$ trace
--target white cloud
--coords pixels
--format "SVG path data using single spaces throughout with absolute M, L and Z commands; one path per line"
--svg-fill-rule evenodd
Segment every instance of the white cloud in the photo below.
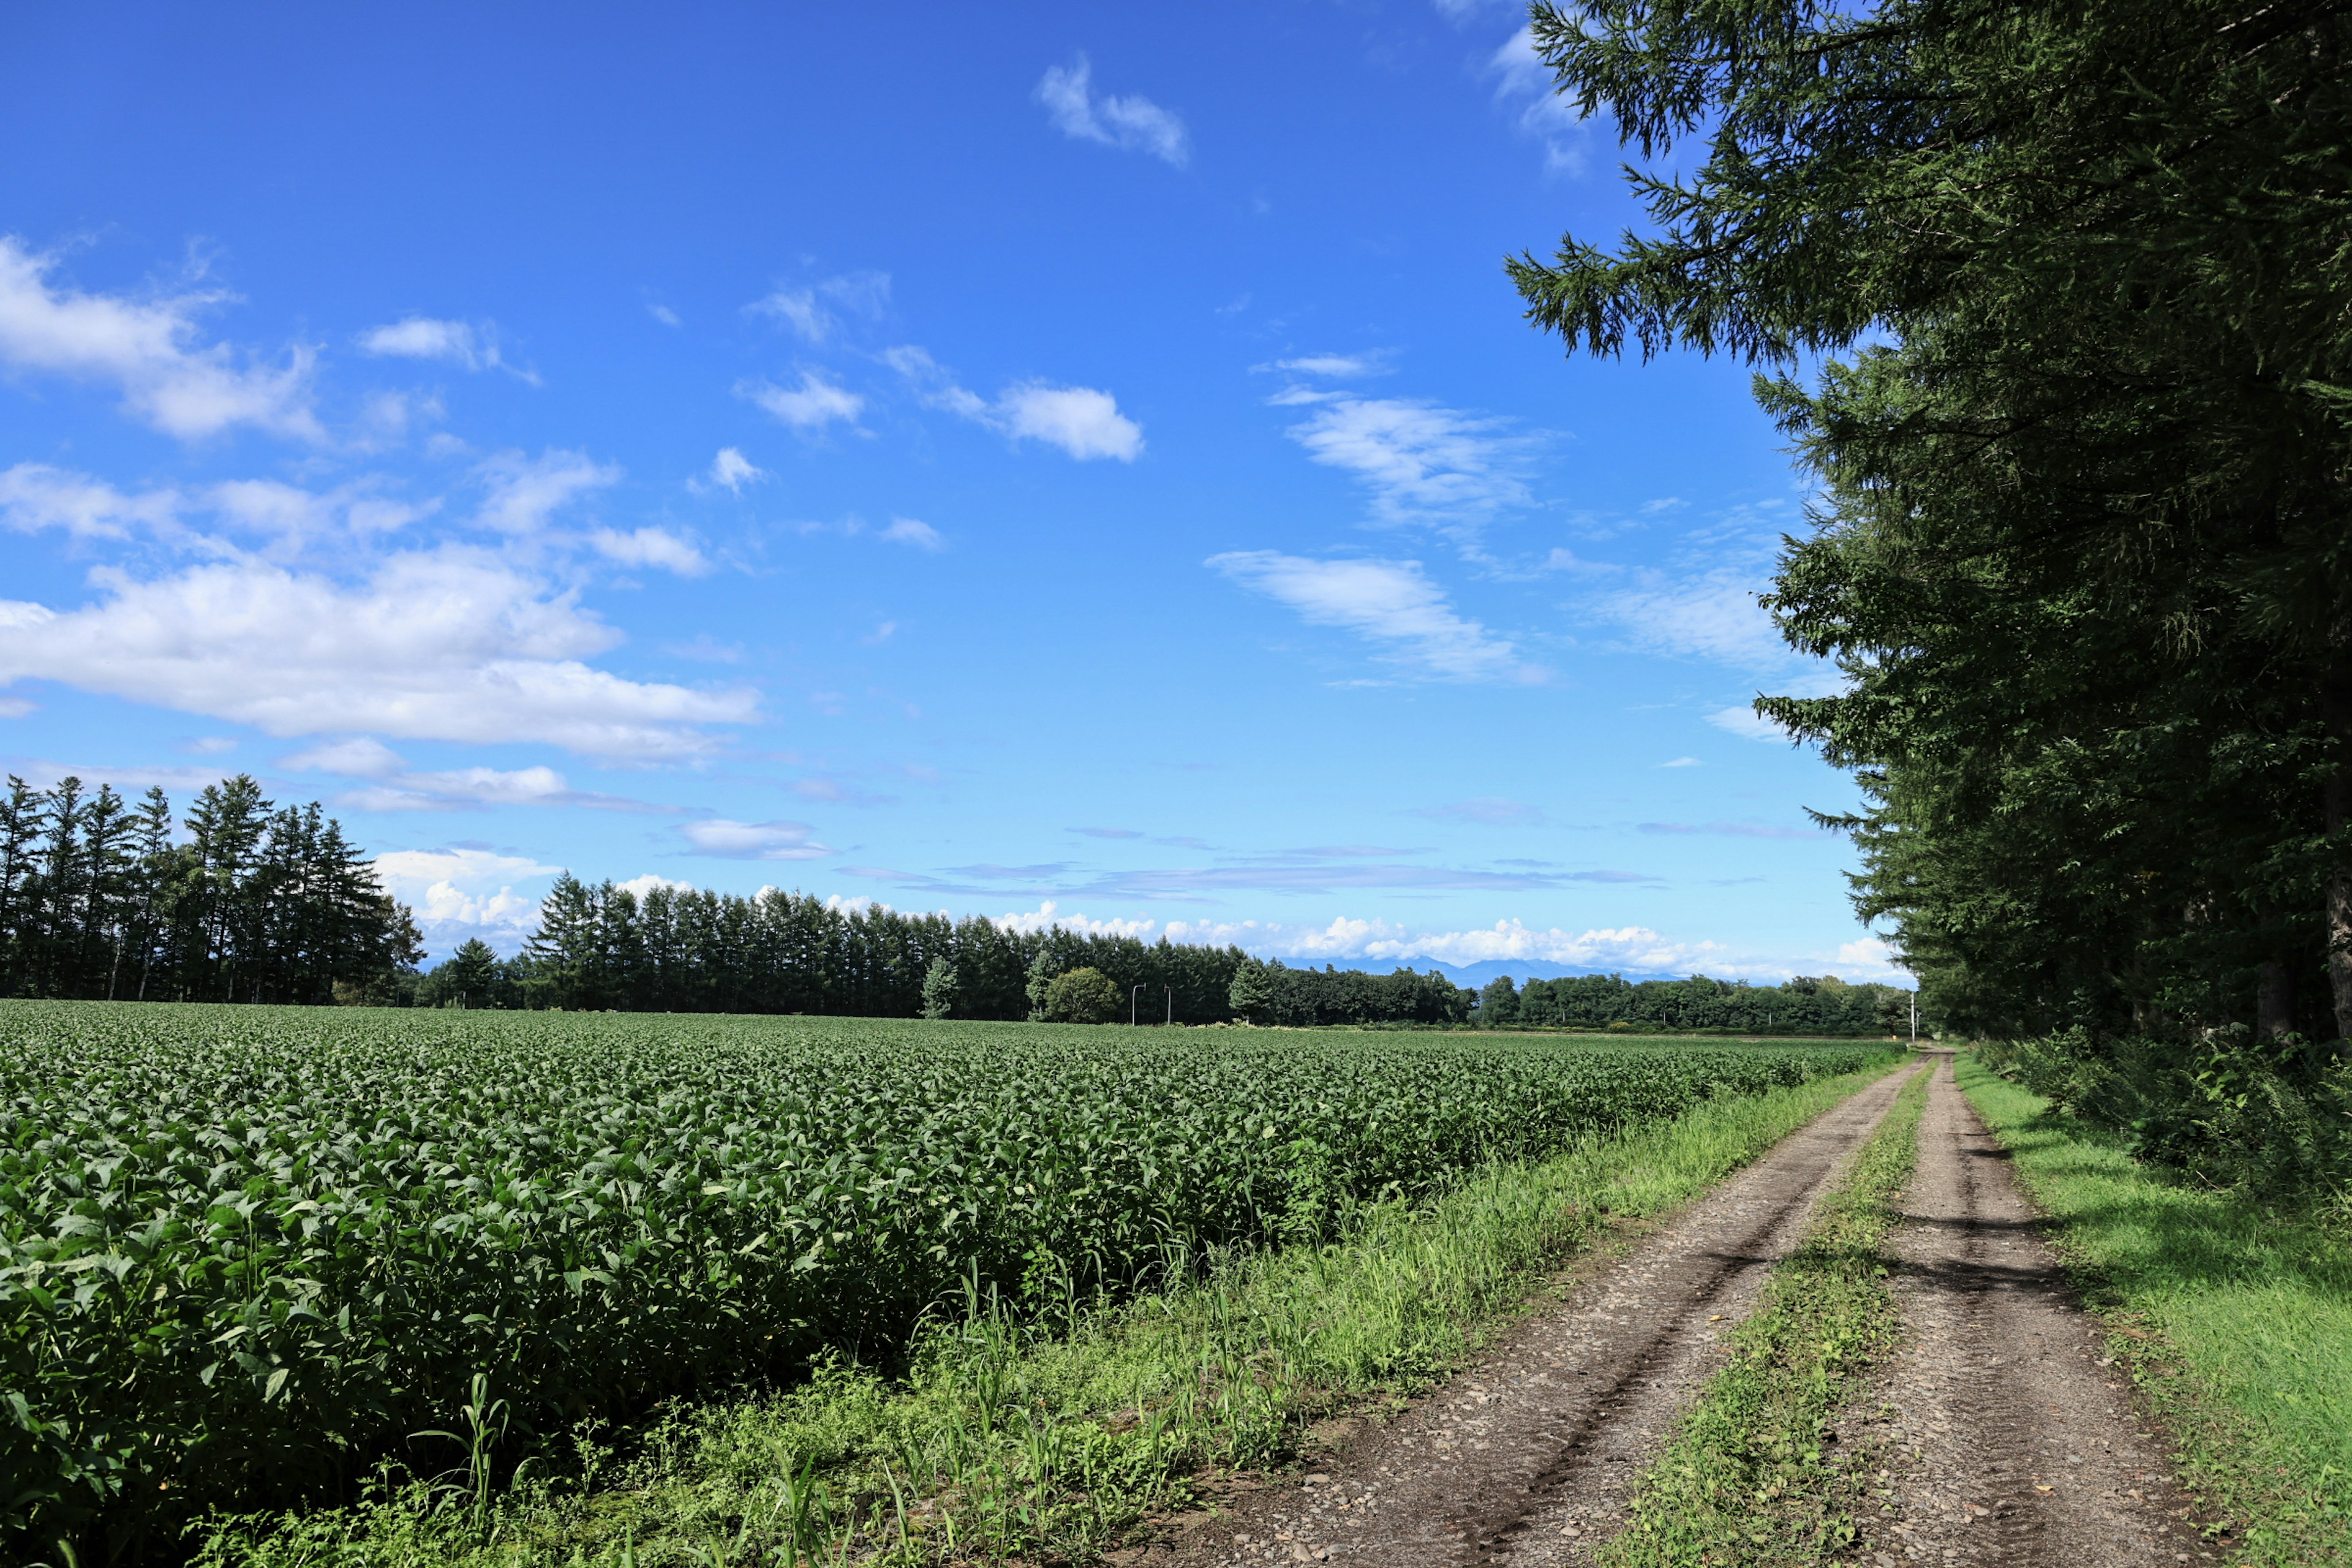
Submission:
M 1690 756 L 1682 756 L 1656 765 L 1664 769 L 1676 769 L 1699 766 L 1704 765 L 1699 759 Z
M 770 477 L 767 472 L 751 463 L 738 448 L 727 447 L 719 451 L 708 473 L 698 485 L 724 489 L 739 495 L 744 485 L 758 482 Z
M 779 285 L 772 292 L 745 308 L 752 313 L 765 315 L 781 321 L 808 342 L 818 342 L 829 337 L 840 325 L 836 310 L 845 309 L 868 318 L 880 316 L 888 306 L 890 281 L 887 274 L 868 270 L 840 275 L 806 286 Z
M 1140 96 L 1095 96 L 1092 91 L 1090 61 L 1081 53 L 1071 66 L 1048 68 L 1035 90 L 1036 100 L 1045 107 L 1054 125 L 1068 137 L 1149 153 L 1180 168 L 1189 158 L 1188 133 L 1180 117 Z
M 481 525 L 511 534 L 530 534 L 546 527 L 554 513 L 580 498 L 617 483 L 624 472 L 618 467 L 597 464 L 582 453 L 551 447 L 533 459 L 517 451 L 503 452 L 485 461 L 478 469 L 488 494 L 476 519 Z
M 197 343 L 196 315 L 227 298 L 218 292 L 161 296 L 142 300 L 52 286 L 57 258 L 34 252 L 14 236 L 0 236 L 0 361 L 16 367 L 119 385 L 130 413 L 172 436 L 194 440 L 243 424 L 311 441 L 325 438 L 310 405 L 309 383 L 315 353 L 305 345 L 292 347 L 282 368 L 239 364 L 226 345 Z
M 1443 590 L 1423 575 L 1419 563 L 1376 560 L 1318 561 L 1267 552 L 1240 552 L 1213 556 L 1206 563 L 1248 587 L 1291 607 L 1310 624 L 1349 629 L 1383 646 L 1382 657 L 1418 674 L 1449 679 L 1531 682 L 1543 679 L 1545 672 L 1520 660 L 1513 644 L 1454 612 Z
M 1143 939 L 1158 929 L 1158 921 L 1147 919 L 1095 921 L 1081 914 L 1062 912 L 1054 900 L 1044 900 L 1036 910 L 1014 911 L 993 917 L 992 921 L 1003 930 L 1021 934 L 1061 929 L 1083 934 Z
M 1112 394 L 1096 389 L 1025 381 L 1008 387 L 993 404 L 962 386 L 922 348 L 912 344 L 886 350 L 881 359 L 912 383 L 921 402 L 955 414 L 1014 438 L 1036 438 L 1055 446 L 1076 459 L 1111 458 L 1130 463 L 1144 448 L 1140 426 L 1120 414 Z
M 1708 722 L 1740 738 L 1762 742 L 1788 742 L 1793 738 L 1779 724 L 1757 713 L 1751 706 L 1727 707 L 1709 713 L 1706 716 Z
M 647 873 L 615 884 L 615 890 L 627 892 L 640 900 L 656 889 L 667 889 L 673 892 L 689 892 L 694 890 L 694 885 L 689 881 L 664 878 L 656 874 Z
M 279 765 L 297 771 L 318 771 L 348 777 L 377 778 L 401 772 L 406 764 L 400 756 L 380 742 L 369 737 L 353 737 L 329 742 L 278 759 Z
M 1351 472 L 1371 490 L 1375 518 L 1391 524 L 1429 523 L 1457 538 L 1471 536 L 1502 511 L 1531 504 L 1532 498 L 1522 478 L 1529 442 L 1499 433 L 1503 423 L 1418 400 L 1359 398 L 1349 395 L 1295 391 L 1275 398 L 1276 405 L 1314 405 L 1315 412 L 1287 433 L 1318 462 Z
M 548 742 L 589 754 L 645 757 L 692 754 L 710 745 L 700 725 L 750 722 L 757 698 L 748 690 L 712 691 L 623 679 L 582 662 L 618 641 L 618 634 L 493 556 L 455 547 L 390 556 L 356 585 L 252 561 L 208 564 L 145 583 L 114 571 L 96 574 L 104 598 L 62 613 L 36 603 L 0 600 L 0 684 L 31 678 L 247 724 L 277 737 L 365 731 L 416 739 Z
M 37 710 L 38 705 L 27 700 L 10 697 L 0 697 L 0 718 L 17 719 L 26 717 Z
M 1416 809 L 1412 815 L 1433 818 L 1463 820 L 1495 826 L 1536 826 L 1545 823 L 1545 814 L 1541 807 L 1503 797 L 1480 797 L 1455 803 Z
M 1554 70 L 1538 52 L 1531 26 L 1522 26 L 1488 61 L 1489 69 L 1497 75 L 1496 99 L 1517 106 L 1517 125 L 1523 132 L 1544 142 L 1548 170 L 1570 174 L 1581 172 L 1587 158 L 1584 120 L 1572 100 L 1558 92 Z
M 799 860 L 824 858 L 835 852 L 810 839 L 810 825 L 786 821 L 747 823 L 720 817 L 685 824 L 679 830 L 698 854 L 719 858 L 763 860 Z
M 647 308 L 649 314 L 659 323 L 671 328 L 677 328 L 682 326 L 682 321 L 677 312 L 667 305 L 648 302 Z
M 739 383 L 735 395 L 748 399 L 782 422 L 798 430 L 815 430 L 835 421 L 856 421 L 866 403 L 862 396 L 828 381 L 814 372 L 803 372 L 798 389 L 782 388 L 765 381 Z
M 1622 626 L 1630 641 L 1650 652 L 1704 658 L 1745 670 L 1776 670 L 1789 664 L 1791 652 L 1758 601 L 1759 585 L 1744 574 L 1718 574 L 1694 579 L 1675 580 L 1646 573 L 1643 585 L 1611 595 L 1601 604 L 1602 611 Z
M 158 531 L 173 526 L 183 501 L 176 490 L 159 489 L 131 497 L 99 480 L 39 463 L 22 462 L 0 473 L 0 519 L 15 529 L 27 533 L 56 526 L 77 537 L 121 539 L 137 531 Z
M 1329 379 L 1358 379 L 1388 374 L 1382 356 L 1374 354 L 1351 355 L 1317 354 L 1274 361 L 1270 368 Z
M 945 542 L 941 535 L 929 524 L 914 519 L 896 518 L 880 534 L 885 540 L 908 544 L 924 551 L 935 552 L 943 549 Z
M 590 545 L 606 558 L 625 565 L 660 568 L 687 577 L 705 574 L 711 570 L 710 564 L 692 542 L 656 527 L 644 527 L 626 533 L 608 529 L 597 531 L 587 537 Z
M 431 946 L 444 950 L 478 936 L 510 951 L 537 926 L 539 900 L 515 892 L 513 884 L 557 875 L 562 868 L 540 865 L 529 858 L 472 849 L 439 851 L 394 851 L 377 856 L 373 865 L 385 889 L 415 910 L 422 931 Z
M 1091 388 L 1055 386 L 1041 383 L 1024 383 L 1008 389 L 1000 399 L 996 409 L 1007 431 L 1015 437 L 1034 437 L 1059 447 L 1075 459 L 1110 458 L 1132 463 L 1143 446 L 1140 426 L 1119 414 L 1112 394 Z
M 356 340 L 362 352 L 375 357 L 398 357 L 453 363 L 470 371 L 499 368 L 537 385 L 537 374 L 509 364 L 502 355 L 498 330 L 493 323 L 474 324 L 459 321 L 408 316 L 396 322 L 370 329 Z

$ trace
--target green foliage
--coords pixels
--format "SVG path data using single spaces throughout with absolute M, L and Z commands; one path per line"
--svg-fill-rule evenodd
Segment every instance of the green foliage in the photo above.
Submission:
M 1548 1271 L 1606 1236 L 1614 1223 L 1659 1214 L 1687 1201 L 1885 1068 L 1881 1052 L 1866 1072 L 1702 1103 L 1681 1115 L 1577 1142 L 1548 1161 L 1486 1167 L 1429 1205 L 1367 1208 L 1339 1242 L 1213 1255 L 1158 1276 L 1145 1297 L 1022 1322 L 982 1297 L 951 1302 L 897 1377 L 833 1361 L 799 1386 L 680 1405 L 634 1435 L 629 1463 L 612 1455 L 619 1435 L 576 1434 L 497 1498 L 486 1533 L 459 1482 L 389 1484 L 355 1507 L 218 1521 L 205 1530 L 201 1568 L 514 1568 L 518 1563 L 675 1563 L 868 1561 L 898 1564 L 1089 1561 L 1149 1531 L 1149 1519 L 1198 1503 L 1192 1479 L 1204 1468 L 1279 1465 L 1307 1447 L 1309 1425 L 1341 1411 L 1378 1409 L 1456 1369 L 1485 1337 L 1525 1307 Z
M 1862 846 L 1857 911 L 1892 925 L 1939 1026 L 2013 1039 L 2065 1034 L 2095 1054 L 2160 1049 L 2179 1082 L 2263 1040 L 2352 1035 L 2352 531 L 2344 526 L 2352 450 L 2352 277 L 2343 265 L 2352 13 L 2322 0 L 2255 6 L 2231 0 L 1894 0 L 1852 8 L 1790 0 L 1594 0 L 1537 9 L 1535 40 L 1581 108 L 1612 113 L 1645 155 L 1698 139 L 1683 176 L 1632 176 L 1654 225 L 1607 253 L 1570 237 L 1553 264 L 1513 263 L 1533 321 L 1598 353 L 1684 345 L 1786 366 L 1834 353 L 1810 387 L 1785 374 L 1759 387 L 1819 486 L 1815 531 L 1789 544 L 1767 602 L 1793 647 L 1838 664 L 1840 695 L 1763 700 L 1759 708 L 1856 774 L 1865 807 L 1837 820 Z
M 1969 1052 L 1958 1063 L 1960 1086 L 2007 1148 L 2089 1300 L 2113 1331 L 2108 1348 L 2180 1440 L 2179 1462 L 2204 1500 L 2235 1525 L 2241 1563 L 2263 1568 L 2352 1561 L 2352 1210 L 2343 1206 L 2283 1206 L 2240 1191 L 2167 1176 L 2131 1159 L 2116 1135 L 1996 1077 Z
M 915 1031 L 880 1024 L 408 1011 L 287 1011 L 11 1004 L 0 1008 L 0 1386 L 20 1405 L 0 1430 L 0 1471 L 16 1479 L 5 1528 L 51 1533 L 96 1516 L 124 1531 L 212 1502 L 314 1495 L 426 1428 L 448 1428 L 479 1373 L 519 1434 L 550 1434 L 591 1413 L 625 1414 L 661 1394 L 794 1374 L 828 1346 L 888 1352 L 941 1300 L 980 1290 L 1023 1314 L 1129 1289 L 1139 1278 L 1214 1249 L 1337 1236 L 1366 1205 L 1431 1198 L 1492 1161 L 1538 1158 L 1578 1138 L 1861 1064 L 1871 1053 L 1833 1047 L 1644 1047 L 1454 1037 L 1248 1037 L 944 1023 Z
M 1274 991 L 1265 965 L 1255 959 L 1246 959 L 1236 967 L 1228 994 L 1228 1005 L 1235 1017 L 1255 1023 L 1266 1010 L 1273 1000 Z
M 943 956 L 932 959 L 925 973 L 922 990 L 921 1016 L 928 1019 L 944 1019 L 952 1016 L 957 1003 L 960 981 L 956 967 Z
M 1642 1026 L 1673 1029 L 1719 1029 L 1805 1035 L 1853 1035 L 1895 1032 L 1886 1021 L 1890 1012 L 1907 1016 L 1908 993 L 1894 986 L 1848 984 L 1836 976 L 1797 976 L 1777 986 L 1761 987 L 1696 975 L 1682 981 L 1629 982 L 1614 974 L 1528 980 L 1511 998 L 1506 1017 L 1489 1018 L 1485 1005 L 1480 1010 L 1481 1023 L 1506 1022 L 1527 1027 L 1605 1027 Z
M 1389 973 L 1288 967 L 1276 959 L 1263 966 L 1265 999 L 1251 1015 L 1255 1023 L 1294 1027 L 1388 1023 L 1456 1025 L 1468 1020 L 1473 994 L 1435 971 L 1424 975 L 1407 968 Z
M 1045 988 L 1045 1021 L 1075 1024 L 1102 1024 L 1109 1022 L 1121 1009 L 1122 997 L 1115 984 L 1099 971 L 1089 966 L 1066 971 L 1054 976 Z
M 373 870 L 316 804 L 276 809 L 248 775 L 203 789 L 184 819 L 185 837 L 175 837 L 171 805 L 162 788 L 151 788 L 135 808 L 105 784 L 91 795 L 71 775 L 42 792 L 11 774 L 0 797 L 0 995 L 120 1000 L 189 1000 L 316 1004 L 388 997 L 423 952 L 411 913 L 384 895 Z

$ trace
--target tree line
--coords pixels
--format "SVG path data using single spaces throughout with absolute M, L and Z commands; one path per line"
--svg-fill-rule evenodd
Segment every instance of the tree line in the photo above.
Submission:
M 1764 364 L 1757 387 L 1814 482 L 1814 528 L 1787 543 L 1766 603 L 1791 646 L 1837 665 L 1839 694 L 1762 700 L 1759 710 L 1854 774 L 1865 805 L 1834 819 L 1861 847 L 1857 910 L 1891 926 L 1940 1026 L 2000 1041 L 2035 1086 L 2124 1131 L 2141 1152 L 2222 1176 L 2339 1188 L 2352 1163 L 2352 273 L 2343 266 L 2345 125 L 2352 121 L 2352 11 L 2335 0 L 1892 0 L 1856 8 L 1791 0 L 1591 0 L 1536 7 L 1533 38 L 1566 95 L 1652 159 L 1695 140 L 1685 174 L 1633 176 L 1652 226 L 1608 249 L 1570 236 L 1551 262 L 1508 262 L 1536 324 L 1600 355 L 1683 346 Z
M 1480 993 L 1479 1020 L 1486 1026 L 1605 1028 L 1613 1024 L 1642 1025 L 1671 1029 L 1718 1029 L 1813 1035 L 1900 1034 L 1909 1026 L 1911 992 L 1890 985 L 1848 984 L 1836 976 L 1798 976 L 1773 987 L 1696 976 L 1677 981 L 1629 982 L 1617 975 L 1591 974 L 1547 980 L 1532 979 L 1517 988 L 1507 975 L 1489 983 Z
M 131 802 L 103 783 L 94 792 L 70 775 L 43 791 L 11 774 L 0 802 L 0 995 L 79 999 L 312 1004 L 392 999 L 424 952 L 411 912 L 384 893 L 372 868 L 316 803 L 278 807 L 243 774 L 204 788 L 179 822 L 160 785 Z

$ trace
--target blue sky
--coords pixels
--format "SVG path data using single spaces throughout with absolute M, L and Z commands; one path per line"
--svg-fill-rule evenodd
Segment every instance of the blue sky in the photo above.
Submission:
M 326 799 L 422 915 L 437 951 L 478 932 L 511 950 L 555 870 L 751 891 L 770 884 L 923 909 L 1211 938 L 1315 961 L 1495 960 L 1653 972 L 1890 973 L 1844 902 L 1851 848 L 1804 816 L 1851 803 L 1849 784 L 1751 719 L 1756 691 L 1825 689 L 1751 602 L 1804 493 L 1736 363 L 1572 360 L 1522 322 L 1501 258 L 1629 222 L 1613 139 L 1549 96 L 1509 5 L 1276 1 L 1239 6 L 16 6 L 1 23 L 0 454 L 0 765 L 44 784 L 68 772 L 174 791 L 250 770 L 280 799 Z

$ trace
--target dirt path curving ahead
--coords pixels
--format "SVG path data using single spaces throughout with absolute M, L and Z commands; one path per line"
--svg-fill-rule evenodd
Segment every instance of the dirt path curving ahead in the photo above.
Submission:
M 1902 1199 L 1906 1220 L 1892 1237 L 1906 1340 L 1871 1398 L 1859 1403 L 1843 1424 L 1850 1443 L 1888 1450 L 1886 1514 L 1864 1520 L 1863 1563 L 1931 1563 L 2051 1565 L 2054 1568 L 2153 1568 L 2211 1559 L 2166 1459 L 2163 1436 L 2137 1419 L 2124 1380 L 2103 1357 L 2104 1331 L 2068 1299 L 2059 1260 L 2040 1237 L 2007 1157 L 1955 1084 L 1951 1053 L 1941 1053 L 1920 1131 L 1919 1165 Z
M 1277 1562 L 1337 1561 L 1394 1568 L 1503 1563 L 1522 1568 L 1590 1562 L 1589 1545 L 1622 1525 L 1633 1480 L 1693 1390 L 1720 1364 L 1725 1333 L 1754 1309 L 1765 1275 L 1802 1238 L 1813 1202 L 1881 1121 L 1915 1068 L 1890 1075 L 1822 1115 L 1663 1227 L 1593 1270 L 1564 1307 L 1529 1321 L 1492 1350 L 1477 1368 L 1386 1426 L 1367 1433 L 1316 1476 L 1233 1501 L 1229 1513 L 1201 1521 L 1129 1562 L 1206 1568 Z

